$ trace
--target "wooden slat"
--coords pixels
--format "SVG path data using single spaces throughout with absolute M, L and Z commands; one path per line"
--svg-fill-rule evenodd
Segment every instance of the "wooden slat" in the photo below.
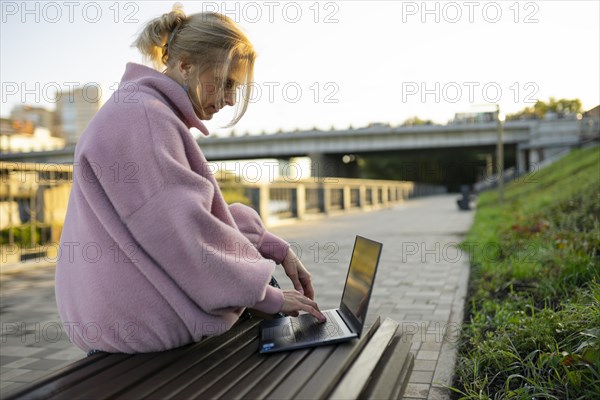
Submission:
M 192 385 L 185 391 L 180 394 L 184 397 L 188 397 L 188 392 L 191 397 L 206 399 L 216 399 L 223 398 L 224 393 L 226 392 L 244 378 L 266 361 L 267 357 L 258 353 L 258 342 L 253 342 L 246 347 L 249 352 L 249 357 L 242 362 L 235 365 L 228 371 L 220 371 L 220 377 L 210 382 L 206 379 L 203 390 L 196 390 L 196 383 Z
M 412 339 L 410 336 L 399 335 L 394 338 L 372 374 L 372 377 L 362 394 L 361 392 L 360 398 L 371 399 L 391 399 L 398 397 L 399 388 L 405 383 L 400 378 L 403 372 L 406 373 L 406 367 L 408 363 Z
M 279 365 L 288 355 L 287 353 L 282 352 L 278 353 L 261 355 L 262 363 L 258 365 L 248 374 L 238 381 L 221 396 L 223 399 L 238 400 L 248 398 L 246 395 L 255 385 L 263 380 L 268 381 L 271 379 L 271 371 L 279 367 Z
M 414 356 L 410 351 L 409 353 L 404 366 L 398 378 L 403 384 L 397 386 L 394 394 L 393 395 L 395 399 L 400 400 L 404 399 L 404 393 L 409 382 L 410 377 L 413 370 L 414 364 Z
M 32 399 L 46 399 L 56 395 L 60 397 L 60 393 L 70 389 L 84 381 L 91 379 L 106 370 L 114 367 L 121 362 L 128 362 L 128 360 L 139 355 L 98 353 L 77 361 L 25 387 L 14 392 L 3 398 L 9 400 L 14 400 L 23 398 Z M 200 342 L 169 351 L 161 353 L 161 357 L 156 357 L 150 362 L 142 364 L 144 368 L 151 366 L 150 370 L 158 370 L 162 368 L 175 358 L 180 357 L 181 352 L 189 350 L 188 347 L 192 348 L 207 346 L 212 338 L 207 338 Z M 234 338 L 243 332 L 259 324 L 260 320 L 255 319 L 242 322 L 233 329 L 218 337 L 219 341 L 223 338 Z M 111 381 L 111 385 L 101 385 L 100 390 L 115 387 L 115 383 L 133 383 L 122 379 Z M 135 369 L 134 376 L 143 379 L 143 370 Z M 98 398 L 116 392 L 110 389 L 109 393 L 97 393 L 94 397 Z M 165 355 L 173 353 L 173 357 Z
M 337 346 L 335 343 L 331 345 L 325 345 L 314 348 L 307 357 L 303 359 L 301 363 L 282 381 L 278 385 L 266 398 L 269 399 L 280 399 L 293 397 L 306 383 L 313 375 L 316 371 L 318 367 L 324 363 Z
M 147 354 L 140 354 L 128 357 L 126 360 L 106 369 L 99 373 L 94 375 L 87 379 L 49 398 L 52 399 L 64 399 L 68 400 L 97 398 L 95 390 L 99 387 L 120 378 L 129 371 L 138 367 L 149 359 L 157 356 L 156 353 L 149 353 Z
M 245 398 L 252 399 L 262 399 L 275 388 L 279 385 L 281 381 L 287 377 L 290 371 L 294 370 L 301 361 L 310 354 L 310 349 L 302 349 L 289 352 L 281 353 L 287 356 L 281 363 L 279 367 L 270 373 L 267 380 L 261 382 L 257 382 L 255 386 L 246 393 Z
M 362 334 L 360 339 L 339 344 L 332 355 L 321 365 L 313 376 L 295 396 L 296 399 L 305 399 L 310 400 L 314 399 L 325 398 L 333 388 L 339 379 L 345 372 L 348 367 L 355 359 L 379 327 L 381 319 L 377 318 Z
M 110 385 L 103 384 L 97 385 L 92 380 L 87 383 L 95 386 L 94 394 L 94 398 L 103 399 L 112 397 L 123 391 L 128 389 L 138 383 L 143 383 L 149 379 L 154 375 L 161 372 L 182 357 L 187 353 L 193 352 L 208 346 L 209 338 L 203 339 L 203 341 L 164 352 L 156 353 L 136 354 L 130 356 L 136 359 L 140 357 L 145 358 L 141 362 L 134 367 L 131 363 L 133 359 L 126 361 L 128 368 L 122 369 L 123 373 L 110 380 Z
M 229 357 L 233 357 L 249 343 L 256 340 L 258 334 L 257 330 L 252 330 L 230 342 L 225 346 L 207 355 L 201 354 L 192 354 L 193 358 L 189 361 L 184 363 L 178 362 L 169 369 L 177 373 L 176 377 L 168 382 L 164 383 L 159 389 L 150 394 L 151 397 L 161 399 L 169 399 L 175 396 L 198 378 L 215 368 L 220 368 L 220 364 L 226 361 Z M 190 361 L 194 363 L 190 368 L 188 364 Z M 162 380 L 162 376 L 159 376 L 158 379 Z
M 176 357 L 171 358 L 165 363 L 159 362 L 164 359 L 155 359 L 151 362 L 156 363 L 155 368 L 150 364 L 151 370 L 144 380 L 133 383 L 129 385 L 115 396 L 115 399 L 119 399 L 128 400 L 134 398 L 142 398 L 149 397 L 152 393 L 161 389 L 162 387 L 170 385 L 170 382 L 177 378 L 183 373 L 203 362 L 208 357 L 225 349 L 241 337 L 246 337 L 247 340 L 251 340 L 251 336 L 256 333 L 249 333 L 261 322 L 258 320 L 248 320 L 218 336 L 206 338 L 195 344 L 164 352 L 163 356 L 169 353 L 173 352 Z
M 386 318 L 370 340 L 367 346 L 361 353 L 354 363 L 335 388 L 330 398 L 335 399 L 340 399 L 357 398 L 362 391 L 368 381 L 371 374 L 394 335 L 398 327 L 398 323 L 388 318 Z
M 133 386 L 139 383 L 144 384 L 145 381 L 152 379 L 155 374 L 162 373 L 166 368 L 170 368 L 172 364 L 186 355 L 207 348 L 212 348 L 216 342 L 227 342 L 227 337 L 224 333 L 223 337 L 217 337 L 205 338 L 199 342 L 184 346 L 164 352 L 157 353 L 159 356 L 150 359 L 141 365 L 128 371 L 118 379 L 112 380 L 110 385 L 100 385 L 94 392 L 94 398 L 108 398 L 116 395 L 120 392 L 126 391 Z M 255 325 L 249 321 L 243 321 L 243 324 L 238 325 L 230 336 L 235 338 L 236 332 L 243 332 L 252 329 Z
M 125 359 L 126 355 L 118 359 L 113 358 L 107 359 L 107 354 L 103 353 L 99 353 L 77 361 L 43 378 L 29 386 L 16 391 L 3 399 L 12 400 L 24 398 L 31 399 L 45 399 L 54 394 L 66 389 L 82 380 L 99 372 Z
M 158 357 L 151 358 L 136 368 L 131 369 L 117 379 L 111 381 L 111 385 L 102 385 L 96 388 L 94 395 L 95 398 L 109 398 L 129 389 L 139 383 L 143 383 L 156 374 L 162 372 L 165 368 L 169 368 L 174 362 L 182 357 L 187 353 L 195 351 L 207 345 L 202 341 L 196 343 L 160 353 Z M 137 354 L 132 357 L 137 357 Z
M 257 337 L 252 341 L 247 343 L 230 357 L 218 363 L 217 367 L 211 368 L 194 379 L 189 379 L 188 385 L 182 390 L 177 392 L 177 398 L 195 398 L 200 397 L 204 399 L 203 393 L 222 379 L 229 377 L 231 372 L 238 366 L 243 363 L 254 354 L 258 352 L 259 343 Z

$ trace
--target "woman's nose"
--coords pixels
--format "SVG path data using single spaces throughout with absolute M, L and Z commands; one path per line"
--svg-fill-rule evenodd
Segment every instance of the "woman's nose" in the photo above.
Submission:
M 225 104 L 230 106 L 234 106 L 236 102 L 235 103 L 235 98 L 236 92 L 234 91 L 226 91 L 225 94 L 224 98 Z

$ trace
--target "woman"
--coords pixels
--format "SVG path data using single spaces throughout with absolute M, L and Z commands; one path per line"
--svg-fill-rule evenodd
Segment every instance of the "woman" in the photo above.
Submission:
M 241 204 L 227 205 L 201 151 L 190 132 L 192 126 L 209 135 L 201 120 L 208 120 L 225 105 L 234 106 L 236 89 L 240 85 L 247 90 L 251 87 L 255 54 L 250 42 L 232 20 L 216 13 L 203 13 L 187 16 L 176 6 L 173 11 L 149 22 L 133 44 L 164 72 L 128 62 L 120 87 L 94 117 L 79 140 L 76 148 L 74 180 L 61 240 L 61 252 L 57 265 L 55 290 L 60 315 L 70 339 L 81 349 L 129 353 L 160 351 L 184 345 L 229 330 L 247 307 L 269 314 L 281 312 L 293 315 L 305 310 L 323 322 L 324 318 L 316 304 L 310 275 L 286 242 L 266 231 L 255 211 Z M 297 290 L 284 290 L 268 285 L 276 262 L 281 263 Z M 231 124 L 237 122 L 246 110 L 249 96 L 245 96 Z

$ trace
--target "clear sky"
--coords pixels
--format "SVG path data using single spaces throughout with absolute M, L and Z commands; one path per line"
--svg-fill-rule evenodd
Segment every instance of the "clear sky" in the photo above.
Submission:
M 550 97 L 580 98 L 586 110 L 600 104 L 600 1 L 588 1 L 344 1 L 181 2 L 188 14 L 208 10 L 225 13 L 238 22 L 254 44 L 259 56 L 254 77 L 261 93 L 253 100 L 247 113 L 235 128 L 236 133 L 318 128 L 322 129 L 358 127 L 374 122 L 397 124 L 414 115 L 445 124 L 456 112 L 485 111 L 485 106 L 498 102 L 506 114 Z M 2 83 L 2 116 L 7 117 L 15 104 L 40 104 L 53 110 L 54 88 L 97 82 L 102 86 L 102 101 L 106 101 L 116 87 L 128 61 L 143 62 L 137 50 L 130 47 L 143 23 L 171 9 L 174 2 L 96 1 L 36 2 L 2 1 L 0 76 Z M 232 116 L 223 111 L 208 126 L 213 132 L 226 134 L 228 130 L 218 128 Z

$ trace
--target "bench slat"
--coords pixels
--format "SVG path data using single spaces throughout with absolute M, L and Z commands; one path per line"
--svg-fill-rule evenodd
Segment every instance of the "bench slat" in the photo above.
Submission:
M 254 342 L 246 346 L 250 356 L 240 363 L 239 363 L 232 369 L 209 385 L 208 384 L 204 386 L 203 390 L 198 390 L 194 392 L 190 392 L 192 396 L 204 399 L 215 399 L 224 398 L 223 394 L 232 387 L 234 386 L 262 364 L 268 360 L 268 357 L 258 353 L 259 346 L 258 342 Z M 181 393 L 187 397 L 188 391 Z
M 307 357 L 303 359 L 295 369 L 289 373 L 287 377 L 267 396 L 267 399 L 276 399 L 291 398 L 299 391 L 313 375 L 316 371 L 318 366 L 323 364 L 333 352 L 338 345 L 332 344 L 313 348 Z
M 219 336 L 211 337 L 206 338 L 197 343 L 164 352 L 162 357 L 166 357 L 169 353 L 170 357 L 152 360 L 147 367 L 148 373 L 144 380 L 139 381 L 120 389 L 119 393 L 115 395 L 115 399 L 119 399 L 128 400 L 132 398 L 141 398 L 150 396 L 154 392 L 159 390 L 166 385 L 170 385 L 173 380 L 178 378 L 184 372 L 203 362 L 206 358 L 242 337 L 259 324 L 260 320 L 247 320 L 235 326 L 228 331 Z
M 214 367 L 207 364 L 210 369 L 205 373 L 190 382 L 185 389 L 177 393 L 177 398 L 195 398 L 200 396 L 204 399 L 203 393 L 212 386 L 216 384 L 222 379 L 229 380 L 233 376 L 232 371 L 241 364 L 246 362 L 250 357 L 258 351 L 259 344 L 257 338 L 246 344 L 230 357 L 221 361 Z
M 334 390 L 330 398 L 339 399 L 358 398 L 369 379 L 379 360 L 398 329 L 398 323 L 388 318 L 386 318 L 370 340 L 366 349 L 364 349 Z
M 310 349 L 302 349 L 291 352 L 279 353 L 285 355 L 286 357 L 281 363 L 279 367 L 273 370 L 267 377 L 266 381 L 258 382 L 246 393 L 245 397 L 249 399 L 260 399 L 264 398 L 285 379 L 288 374 L 305 358 L 310 354 Z
M 128 357 L 121 362 L 113 366 L 91 376 L 90 377 L 51 397 L 53 399 L 65 399 L 69 400 L 80 399 L 88 399 L 96 396 L 95 390 L 108 382 L 111 382 L 118 379 L 129 371 L 133 370 L 148 360 L 157 356 L 155 353 L 147 353 Z
M 110 385 L 103 385 L 96 388 L 93 395 L 97 398 L 108 398 L 116 395 L 141 382 L 143 382 L 166 368 L 170 367 L 173 362 L 182 357 L 187 353 L 195 351 L 205 345 L 204 340 L 190 345 L 185 346 L 161 353 L 159 357 L 152 358 L 136 368 L 129 371 L 121 379 L 113 380 Z
M 276 353 L 262 358 L 265 360 L 248 374 L 238 381 L 222 395 L 223 399 L 238 400 L 250 397 L 245 395 L 251 390 L 253 386 L 264 379 L 268 381 L 272 378 L 271 373 L 275 368 L 279 368 L 279 364 L 289 355 L 285 353 Z
M 221 364 L 227 361 L 231 357 L 237 360 L 238 353 L 245 348 L 247 344 L 257 340 L 258 330 L 254 329 L 245 333 L 234 341 L 225 346 L 205 354 L 196 353 L 192 359 L 194 361 L 186 360 L 180 360 L 169 368 L 178 375 L 166 383 L 162 375 L 156 379 L 162 381 L 162 385 L 156 390 L 148 395 L 153 398 L 164 399 L 169 399 L 179 395 L 179 393 L 195 381 L 214 369 L 220 370 Z
M 92 356 L 81 359 L 51 374 L 30 386 L 16 391 L 4 399 L 11 400 L 22 398 L 26 396 L 29 399 L 45 399 L 80 382 L 80 381 L 113 365 L 123 360 L 128 357 L 123 355 L 120 359 L 114 358 L 107 358 L 105 354 L 99 353 Z
M 372 378 L 363 392 L 359 397 L 367 399 L 394 399 L 399 398 L 402 394 L 408 381 L 407 373 L 412 369 L 412 355 L 410 352 L 412 342 L 411 338 L 403 335 L 398 335 L 394 339 L 378 364 L 372 375 Z
M 152 376 L 160 372 L 165 368 L 169 367 L 175 361 L 183 356 L 187 353 L 196 351 L 201 348 L 207 346 L 203 341 L 160 353 L 146 353 L 149 354 L 156 354 L 156 357 L 150 357 L 140 365 L 127 371 L 116 379 L 111 380 L 111 385 L 102 385 L 96 386 L 93 394 L 95 398 L 108 398 L 114 396 L 120 392 L 129 388 L 139 382 L 143 382 Z M 137 357 L 143 354 L 131 356 Z M 108 353 L 99 353 L 105 355 Z
M 362 334 L 360 339 L 339 344 L 332 355 L 321 365 L 313 376 L 296 395 L 294 399 L 306 399 L 310 400 L 315 399 L 325 398 L 335 385 L 335 384 L 344 373 L 348 367 L 360 353 L 366 344 L 380 325 L 380 320 L 378 317 Z
M 398 400 L 402 400 L 404 397 L 404 393 L 409 382 L 410 377 L 414 366 L 414 357 L 413 353 L 409 352 L 405 363 L 398 378 L 403 384 L 397 385 L 395 392 L 393 394 L 394 398 Z

